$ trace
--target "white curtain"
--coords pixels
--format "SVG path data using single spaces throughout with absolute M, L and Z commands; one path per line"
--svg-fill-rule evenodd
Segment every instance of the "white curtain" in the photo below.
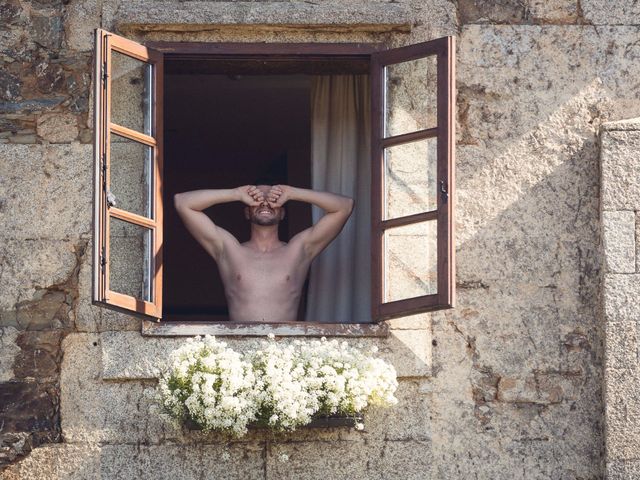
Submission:
M 306 316 L 306 320 L 333 323 L 360 323 L 370 321 L 370 284 L 370 108 L 369 79 L 367 75 L 314 76 L 311 91 L 312 164 L 312 189 L 351 196 L 355 201 L 355 207 L 351 217 L 340 234 L 314 261 L 311 267 Z M 322 215 L 322 211 L 314 206 L 312 211 L 313 223 L 317 222 Z

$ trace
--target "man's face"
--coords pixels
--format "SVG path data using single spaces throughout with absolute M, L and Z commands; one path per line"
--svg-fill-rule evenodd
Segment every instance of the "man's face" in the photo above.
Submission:
M 266 226 L 278 224 L 284 217 L 284 211 L 282 207 L 271 207 L 267 201 L 268 194 L 271 188 L 270 186 L 262 185 L 258 185 L 257 187 L 263 194 L 263 200 L 258 206 L 250 207 L 246 207 L 245 213 L 250 222 L 259 225 Z

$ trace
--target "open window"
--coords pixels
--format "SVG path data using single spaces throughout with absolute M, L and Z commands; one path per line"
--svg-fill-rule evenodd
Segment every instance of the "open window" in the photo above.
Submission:
M 93 300 L 104 305 L 153 318 L 162 318 L 162 183 L 162 113 L 159 101 L 162 97 L 163 61 L 162 55 L 139 44 L 98 29 L 96 33 L 95 111 L 94 240 Z
M 367 196 L 359 207 L 366 208 L 367 232 L 371 237 L 365 249 L 371 272 L 370 306 L 361 324 L 454 306 L 453 188 L 454 184 L 454 37 L 450 37 L 392 50 L 361 44 L 211 44 L 155 42 L 145 46 L 99 29 L 96 35 L 94 254 L 94 303 L 155 320 L 221 322 L 224 318 L 224 304 L 219 291 L 201 304 L 189 298 L 194 289 L 185 287 L 181 275 L 190 270 L 174 233 L 177 229 L 170 198 L 200 177 L 223 182 L 208 189 L 241 182 L 243 170 L 276 169 L 293 185 L 312 187 L 308 148 L 311 141 L 304 131 L 304 105 L 295 101 L 308 91 L 309 76 L 352 73 L 367 80 L 366 124 L 370 137 L 367 153 Z M 277 141 L 263 163 L 250 166 L 248 157 L 228 155 L 228 161 L 185 163 L 177 152 L 182 150 L 176 125 L 181 108 L 186 117 L 197 117 L 198 104 L 176 96 L 187 88 L 218 95 L 216 108 L 227 108 L 227 118 L 240 111 L 232 101 L 225 107 L 222 99 L 243 95 L 245 103 L 260 101 L 260 89 L 287 88 L 286 99 L 292 124 L 299 127 L 296 146 L 279 153 Z M 292 204 L 284 238 L 311 224 L 311 208 Z M 190 135 L 208 135 L 210 145 L 224 146 L 215 136 L 226 137 L 220 128 L 208 128 L 205 111 L 196 128 L 189 125 Z M 206 79 L 171 77 L 177 73 L 192 72 L 196 64 Z M 246 121 L 239 135 L 254 139 L 256 126 Z M 257 100 L 247 94 L 253 84 Z M 338 323 L 353 323 L 352 318 L 338 319 Z M 264 116 L 263 125 L 271 122 Z

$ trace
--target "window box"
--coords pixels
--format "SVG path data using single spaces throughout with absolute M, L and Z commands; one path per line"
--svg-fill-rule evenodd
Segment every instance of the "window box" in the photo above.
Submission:
M 331 416 L 319 416 L 313 419 L 311 423 L 297 428 L 324 428 L 347 427 L 355 427 L 357 423 L 364 423 L 364 414 L 357 414 L 353 416 L 329 415 Z M 201 430 L 195 423 L 190 420 L 184 421 L 184 427 L 188 430 L 196 431 Z M 267 429 L 268 427 L 256 424 L 253 424 L 248 427 L 253 430 Z

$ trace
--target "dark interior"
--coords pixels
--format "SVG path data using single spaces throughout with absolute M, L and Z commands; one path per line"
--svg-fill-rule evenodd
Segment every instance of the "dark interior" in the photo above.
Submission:
M 228 188 L 255 183 L 256 179 L 267 176 L 274 182 L 310 188 L 310 75 L 300 74 L 277 75 L 219 74 L 202 73 L 197 67 L 174 69 L 167 61 L 164 90 L 164 245 L 163 318 L 167 320 L 229 320 L 223 287 L 214 261 L 185 229 L 173 206 L 174 193 L 192 190 Z M 248 240 L 249 226 L 239 202 L 211 207 L 205 211 L 216 223 L 231 232 L 242 242 Z M 293 235 L 311 225 L 311 205 L 292 202 L 287 205 L 287 216 L 281 225 L 280 236 L 285 242 Z M 303 300 L 299 312 L 305 312 Z

